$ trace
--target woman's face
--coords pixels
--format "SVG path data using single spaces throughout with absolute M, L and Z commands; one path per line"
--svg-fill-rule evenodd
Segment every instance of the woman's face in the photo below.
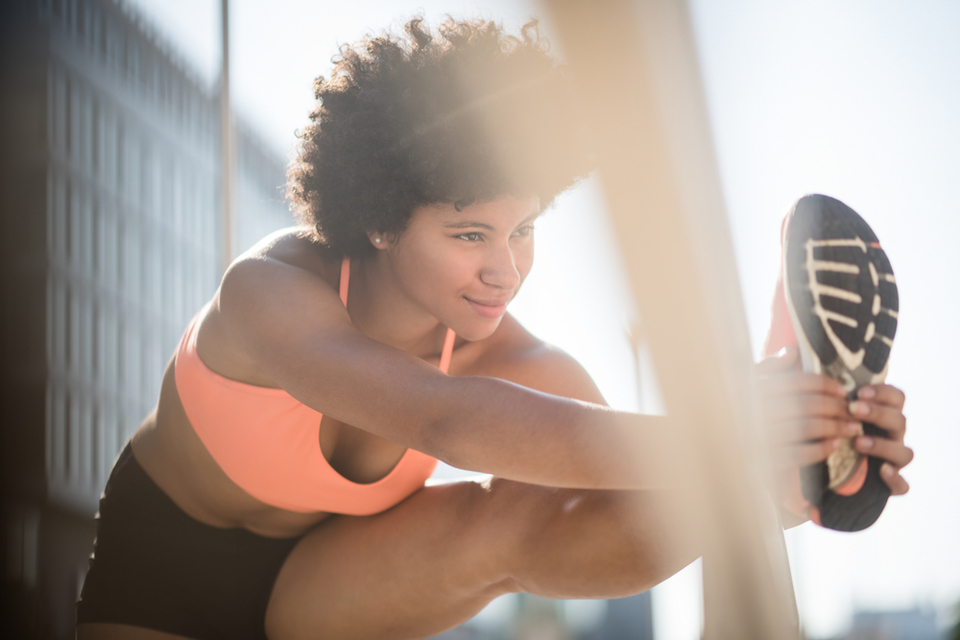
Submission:
M 457 210 L 453 203 L 415 208 L 405 232 L 386 247 L 393 271 L 407 296 L 443 324 L 454 329 L 457 334 L 468 340 L 482 339 L 493 333 L 506 311 L 506 305 L 516 294 L 531 269 L 534 257 L 533 225 L 540 213 L 539 200 L 536 196 L 521 198 L 505 196 L 491 202 L 475 203 Z

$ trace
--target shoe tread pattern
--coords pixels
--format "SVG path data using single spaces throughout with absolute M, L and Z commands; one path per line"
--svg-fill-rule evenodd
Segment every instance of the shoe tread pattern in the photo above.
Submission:
M 849 391 L 883 380 L 898 320 L 899 304 L 895 278 L 888 259 L 873 231 L 857 213 L 836 199 L 816 195 L 805 197 L 797 204 L 789 223 L 786 261 L 790 296 L 803 331 L 826 373 L 847 384 Z

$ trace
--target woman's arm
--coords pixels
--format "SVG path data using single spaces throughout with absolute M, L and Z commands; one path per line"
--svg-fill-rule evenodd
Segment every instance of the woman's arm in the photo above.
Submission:
M 267 256 L 240 260 L 231 267 L 223 281 L 215 307 L 229 342 L 300 402 L 338 420 L 428 454 L 450 464 L 524 482 L 572 488 L 643 488 L 664 486 L 673 439 L 662 418 L 617 412 L 599 404 L 563 398 L 490 377 L 450 377 L 416 357 L 366 337 L 353 325 L 336 292 L 313 273 Z M 651 452 L 644 460 L 636 460 L 636 451 Z

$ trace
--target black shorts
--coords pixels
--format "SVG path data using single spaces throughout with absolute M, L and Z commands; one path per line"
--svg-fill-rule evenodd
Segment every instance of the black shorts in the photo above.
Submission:
M 259 536 L 244 529 L 223 529 L 204 524 L 188 516 L 156 485 L 137 462 L 128 443 L 116 461 L 100 501 L 95 549 L 77 608 L 77 622 L 127 624 L 204 640 L 265 638 L 264 621 L 270 593 L 281 566 L 299 538 L 278 539 Z

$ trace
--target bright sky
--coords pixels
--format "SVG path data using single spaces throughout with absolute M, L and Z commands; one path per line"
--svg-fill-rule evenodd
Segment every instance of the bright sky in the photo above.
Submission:
M 914 605 L 947 606 L 960 600 L 960 422 L 955 406 L 960 335 L 949 328 L 960 313 L 960 256 L 955 243 L 960 224 L 960 3 L 934 1 L 804 0 L 772 3 L 698 0 L 693 7 L 722 176 L 752 335 L 758 348 L 768 320 L 768 292 L 773 289 L 780 218 L 791 201 L 806 192 L 821 192 L 840 198 L 867 218 L 881 240 L 896 272 L 900 295 L 900 322 L 890 365 L 889 382 L 907 391 L 908 441 L 918 456 L 904 474 L 913 487 L 908 497 L 892 500 L 877 525 L 860 534 L 839 534 L 805 524 L 791 539 L 793 568 L 803 619 L 811 636 L 828 636 L 844 626 L 850 609 L 908 608 Z
M 845 201 L 868 219 L 891 259 L 900 287 L 900 321 L 888 381 L 908 391 L 909 442 L 918 456 L 905 475 L 913 487 L 908 497 L 892 500 L 877 525 L 862 533 L 838 534 L 807 524 L 788 535 L 801 615 L 810 637 L 829 637 L 845 631 L 853 609 L 936 607 L 945 626 L 960 595 L 960 425 L 955 406 L 960 332 L 948 329 L 960 314 L 960 252 L 956 247 L 960 224 L 960 3 L 937 0 L 779 0 L 693 0 L 691 4 L 721 174 L 753 343 L 758 352 L 769 318 L 769 301 L 777 271 L 780 220 L 791 202 L 805 193 L 822 192 Z M 282 154 L 288 154 L 313 102 L 311 83 L 316 75 L 327 74 L 338 43 L 351 42 L 422 10 L 433 24 L 445 13 L 496 18 L 515 28 L 538 9 L 532 0 L 440 1 L 355 0 L 349 3 L 236 0 L 232 2 L 232 81 L 236 110 Z M 594 183 L 568 195 L 538 226 L 538 265 L 511 311 L 538 335 L 566 349 L 587 367 L 613 406 L 636 410 L 635 376 L 623 331 L 627 295 Z M 219 3 L 215 0 L 132 0 L 212 85 L 219 66 Z M 689 572 L 655 592 L 658 640 L 684 640 L 697 638 L 695 572 Z M 570 255 L 590 255 L 571 272 Z M 562 303 L 574 291 L 578 304 Z

